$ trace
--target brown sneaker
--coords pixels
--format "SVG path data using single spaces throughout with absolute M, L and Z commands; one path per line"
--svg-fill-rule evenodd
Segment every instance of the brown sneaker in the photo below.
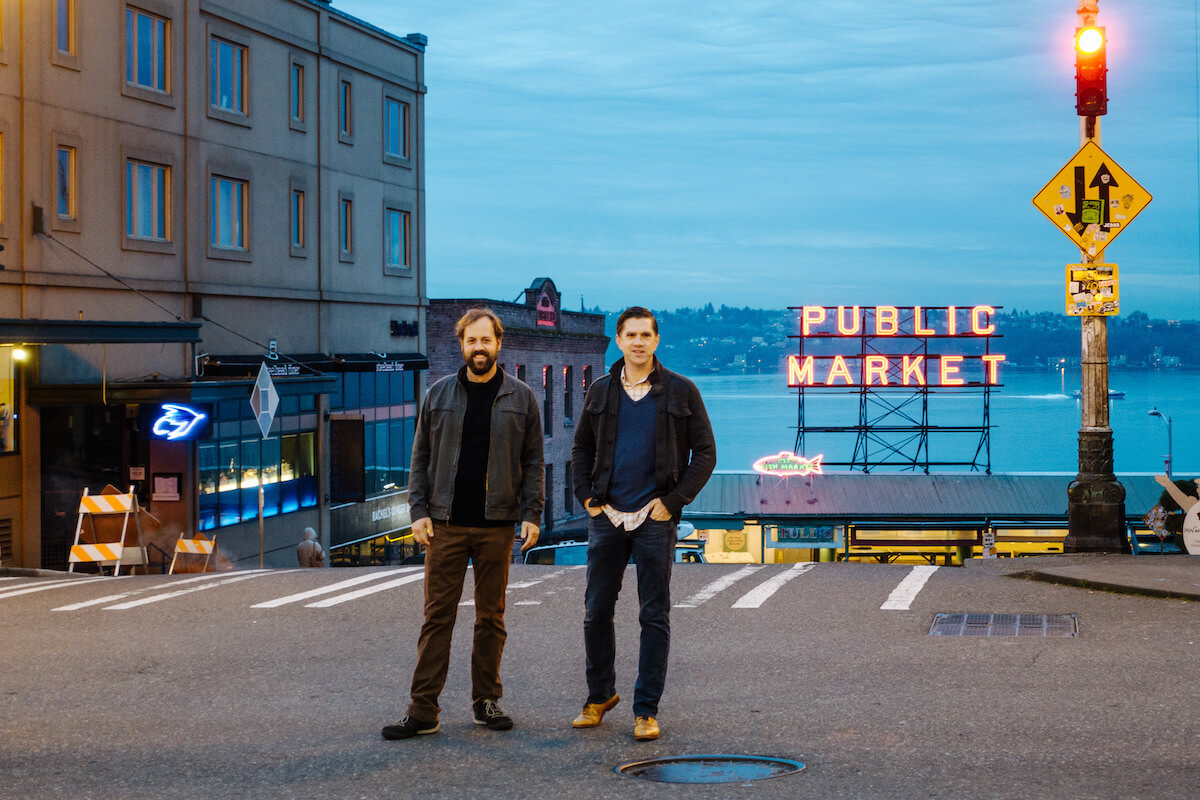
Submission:
M 660 734 L 660 727 L 655 718 L 646 716 L 638 716 L 635 721 L 634 736 L 635 740 L 640 741 L 654 740 L 659 738 Z
M 619 703 L 619 695 L 615 694 L 608 700 L 603 703 L 586 703 L 580 715 L 572 721 L 573 728 L 588 728 L 598 726 L 605 714 Z

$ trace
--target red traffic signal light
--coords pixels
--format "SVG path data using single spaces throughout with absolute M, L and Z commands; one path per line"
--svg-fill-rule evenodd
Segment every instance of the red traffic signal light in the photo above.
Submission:
M 1078 116 L 1099 116 L 1107 114 L 1106 75 L 1106 42 L 1105 28 L 1096 26 L 1077 27 L 1075 39 L 1077 93 L 1076 107 Z

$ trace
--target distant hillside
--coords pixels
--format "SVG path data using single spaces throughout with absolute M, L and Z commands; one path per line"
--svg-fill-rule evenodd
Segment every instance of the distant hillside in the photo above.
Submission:
M 783 359 L 795 348 L 788 335 L 797 331 L 796 312 L 787 310 L 742 308 L 707 305 L 702 308 L 654 309 L 662 339 L 658 356 L 670 367 L 686 373 L 766 373 L 782 371 Z M 1115 367 L 1200 368 L 1200 322 L 1150 319 L 1143 311 L 1108 318 L 1110 363 Z M 1060 313 L 1003 311 L 996 315 L 997 330 L 1004 338 L 996 349 L 1006 354 L 1008 366 L 1053 368 L 1080 363 L 1080 321 Z M 618 312 L 592 308 L 591 312 L 607 314 L 606 333 L 614 338 Z M 620 357 L 614 341 L 608 349 L 608 363 Z

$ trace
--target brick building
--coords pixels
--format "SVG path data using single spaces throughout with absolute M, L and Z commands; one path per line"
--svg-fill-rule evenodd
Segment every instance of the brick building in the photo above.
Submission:
M 575 421 L 582 408 L 585 392 L 593 379 L 603 375 L 608 338 L 604 333 L 605 315 L 562 310 L 561 296 L 551 278 L 537 278 L 524 292 L 523 302 L 508 302 L 485 299 L 430 299 L 427 315 L 427 335 L 429 362 L 428 384 L 457 371 L 463 363 L 454 325 L 465 311 L 476 306 L 489 306 L 503 322 L 504 333 L 499 362 L 506 371 L 529 384 L 541 401 L 544 432 L 546 504 L 541 541 L 585 535 L 584 512 L 571 491 L 571 453 Z

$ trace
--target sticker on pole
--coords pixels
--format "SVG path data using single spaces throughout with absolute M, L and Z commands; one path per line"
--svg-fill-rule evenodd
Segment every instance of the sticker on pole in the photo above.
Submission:
M 279 397 L 265 362 L 261 366 L 250 396 L 250 402 L 257 423 L 264 439 L 269 437 L 270 431 L 279 402 Z
M 1066 266 L 1066 315 L 1071 316 L 1111 316 L 1119 313 L 1119 283 L 1118 268 L 1116 264 L 1102 263 L 1070 264 Z
M 1088 141 L 1032 200 L 1033 204 L 1089 257 L 1097 257 L 1153 199 L 1150 193 L 1140 185 L 1094 142 Z

